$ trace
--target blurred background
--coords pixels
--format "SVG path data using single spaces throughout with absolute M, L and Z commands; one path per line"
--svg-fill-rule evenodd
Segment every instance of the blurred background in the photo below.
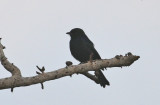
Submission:
M 41 66 L 39 67 L 45 66 L 47 72 L 56 70 L 65 67 L 65 62 L 69 60 L 76 64 L 80 63 L 71 56 L 69 48 L 69 43 L 70 37 L 65 33 L 69 31 L 73 28 L 82 28 L 88 36 L 94 43 L 97 50 L 102 58 L 111 58 L 119 54 L 125 55 L 127 52 L 131 52 L 136 55 L 139 55 L 141 58 L 129 67 L 117 68 L 110 68 L 103 72 L 112 85 L 105 88 L 101 87 L 82 75 L 73 75 L 72 78 L 66 77 L 56 80 L 49 81 L 44 83 L 45 89 L 42 91 L 40 84 L 24 87 L 15 88 L 13 93 L 10 92 L 10 89 L 0 90 L 1 105 L 81 105 L 159 105 L 160 103 L 159 96 L 160 98 L 160 74 L 159 65 L 160 51 L 159 47 L 160 43 L 160 0 L 0 0 L 0 37 L 2 37 L 2 44 L 7 47 L 4 51 L 9 61 L 13 63 L 20 68 L 23 76 L 27 77 L 36 75 L 37 70 L 36 65 Z M 3 78 L 11 76 L 11 74 L 0 65 L 0 78 Z

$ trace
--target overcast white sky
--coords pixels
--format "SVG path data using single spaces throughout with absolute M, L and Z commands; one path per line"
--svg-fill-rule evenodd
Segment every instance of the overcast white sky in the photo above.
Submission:
M 141 56 L 141 58 L 129 67 L 119 68 L 111 68 L 103 72 L 110 82 L 111 86 L 104 88 L 101 87 L 82 75 L 75 75 L 71 78 L 67 77 L 52 81 L 46 82 L 44 83 L 45 89 L 41 90 L 40 84 L 25 87 L 15 88 L 14 93 L 10 93 L 10 89 L 0 90 L 0 105 L 160 105 L 160 71 L 159 67 L 160 51 L 160 0 L 0 0 L 0 37 L 3 38 L 2 42 L 5 47 L 6 45 L 5 53 L 9 61 L 10 61 L 20 68 L 23 76 L 31 76 L 36 75 L 36 65 L 45 66 L 47 71 L 53 71 L 65 67 L 65 61 L 71 60 L 75 64 L 79 64 L 71 55 L 69 49 L 69 43 L 70 37 L 64 33 L 74 28 L 78 27 L 83 29 L 90 39 L 94 42 L 95 46 L 102 58 L 111 58 L 118 54 L 125 55 L 128 51 Z M 0 64 L 0 79 L 11 75 Z

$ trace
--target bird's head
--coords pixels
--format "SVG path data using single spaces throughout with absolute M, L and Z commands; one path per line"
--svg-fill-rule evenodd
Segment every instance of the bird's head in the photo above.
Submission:
M 71 36 L 71 37 L 75 37 L 85 35 L 84 31 L 82 29 L 78 28 L 75 28 L 73 29 L 69 32 L 65 33 L 67 34 Z

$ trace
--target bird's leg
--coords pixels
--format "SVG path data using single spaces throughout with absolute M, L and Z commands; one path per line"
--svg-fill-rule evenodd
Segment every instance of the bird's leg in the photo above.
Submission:
M 91 53 L 90 55 L 89 62 L 92 63 L 93 59 L 93 55 L 95 54 Z

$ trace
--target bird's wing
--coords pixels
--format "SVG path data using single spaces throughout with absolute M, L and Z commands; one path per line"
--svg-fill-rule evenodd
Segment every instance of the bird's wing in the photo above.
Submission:
M 92 58 L 93 60 L 97 59 L 101 59 L 100 55 L 98 53 L 94 47 L 94 45 L 92 41 L 91 42 L 87 36 L 86 37 L 82 37 L 81 39 L 84 47 L 85 47 L 85 51 L 86 50 L 91 54 L 92 52 L 93 56 Z

